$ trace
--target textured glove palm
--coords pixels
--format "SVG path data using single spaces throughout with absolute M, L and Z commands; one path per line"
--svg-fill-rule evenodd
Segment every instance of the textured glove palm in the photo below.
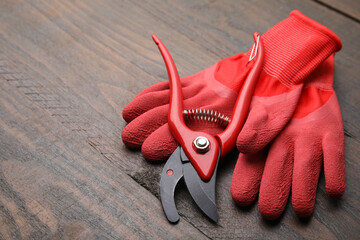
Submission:
M 288 197 L 292 188 L 292 206 L 297 215 L 301 217 L 307 217 L 312 214 L 315 202 L 316 191 L 321 168 L 324 163 L 326 188 L 328 195 L 332 197 L 340 197 L 344 192 L 345 185 L 344 156 L 344 138 L 343 127 L 340 109 L 333 87 L 334 65 L 334 57 L 332 56 L 323 63 L 306 79 L 301 98 L 292 119 L 269 146 L 269 148 L 252 155 L 240 154 L 234 172 L 231 185 L 231 193 L 235 202 L 243 206 L 251 204 L 259 193 L 259 211 L 266 219 L 276 219 L 281 215 L 285 208 Z

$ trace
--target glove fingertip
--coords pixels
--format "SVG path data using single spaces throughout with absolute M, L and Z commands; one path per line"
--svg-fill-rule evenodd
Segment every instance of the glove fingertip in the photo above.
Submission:
M 325 180 L 326 190 L 328 195 L 333 198 L 340 198 L 344 194 L 345 188 L 345 168 L 344 145 L 344 139 L 343 128 L 337 126 L 332 128 L 332 132 L 324 136 L 322 146 L 323 147 L 324 165 Z
M 252 204 L 255 200 L 258 192 L 256 191 L 247 191 L 244 189 L 236 187 L 239 186 L 238 183 L 232 181 L 230 189 L 232 198 L 235 203 L 240 206 L 248 206 Z
M 264 196 L 264 192 L 260 189 L 258 207 L 259 211 L 263 218 L 264 218 L 268 220 L 275 220 L 279 218 L 283 213 L 285 209 L 288 196 L 279 195 L 275 196 L 271 193 L 265 194 L 268 196 Z
M 161 108 L 162 110 L 160 111 L 165 111 L 167 103 L 169 102 L 168 91 L 166 90 L 163 91 L 144 94 L 138 97 L 137 97 L 125 106 L 122 113 L 124 120 L 129 123 L 130 122 L 141 115 L 151 111 L 157 108 Z
M 134 138 L 134 137 L 130 132 L 126 130 L 126 126 L 122 132 L 121 137 L 121 138 L 126 147 L 133 149 L 137 149 L 141 147 L 141 142 L 136 138 Z
M 144 157 L 147 161 L 151 162 L 155 162 L 167 160 L 173 151 L 166 149 L 158 148 L 158 143 L 156 148 L 153 144 L 150 144 L 145 141 L 143 145 L 141 150 Z
M 122 112 L 122 116 L 124 120 L 128 123 L 132 121 L 135 117 L 136 119 L 136 115 L 134 114 L 133 113 L 131 105 L 131 102 L 125 106 Z
M 279 218 L 282 214 L 283 213 L 283 209 L 279 208 L 272 208 L 270 207 L 266 204 L 260 204 L 260 200 L 259 202 L 259 212 L 261 213 L 262 217 L 268 220 L 275 220 Z
M 235 203 L 241 206 L 248 206 L 252 204 L 255 200 L 258 194 L 260 186 L 261 178 L 263 172 L 266 156 L 266 150 L 253 155 L 240 154 L 236 164 L 232 178 L 231 185 L 230 189 L 232 197 Z
M 178 144 L 171 134 L 169 129 L 168 124 L 164 124 L 146 138 L 142 146 L 142 153 L 145 159 L 151 162 L 155 162 L 160 161 L 167 160 L 169 157 L 175 150 L 178 146 Z
M 335 186 L 329 187 L 327 185 L 326 190 L 328 195 L 333 198 L 341 198 L 343 195 L 345 191 L 345 183 L 340 183 Z
M 294 201 L 293 203 L 293 207 L 294 211 L 298 217 L 303 218 L 307 218 L 311 216 L 313 212 L 314 207 L 314 203 L 309 203 L 311 204 L 306 203 L 302 204 L 294 204 Z

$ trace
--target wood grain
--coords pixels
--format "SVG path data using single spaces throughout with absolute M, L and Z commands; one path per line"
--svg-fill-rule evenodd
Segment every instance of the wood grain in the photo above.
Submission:
M 360 95 L 358 79 L 360 25 L 354 21 L 313 1 L 190 1 L 90 1 L 40 1 L 0 1 L 0 79 L 1 83 L 0 108 L 1 123 L 0 154 L 0 239 L 92 238 L 116 239 L 123 238 L 186 238 L 237 239 L 241 238 L 264 239 L 356 239 L 360 233 L 360 176 L 359 109 Z M 174 226 L 167 223 L 157 200 L 159 188 L 159 176 L 163 165 L 146 163 L 139 151 L 131 151 L 123 146 L 120 136 L 125 123 L 121 116 L 122 109 L 135 95 L 148 86 L 168 79 L 161 57 L 151 39 L 151 34 L 155 33 L 167 44 L 182 76 L 193 74 L 215 63 L 222 58 L 248 49 L 252 31 L 264 32 L 279 21 L 287 17 L 291 9 L 298 9 L 310 17 L 331 28 L 343 40 L 343 48 L 336 58 L 335 88 L 341 106 L 346 136 L 346 191 L 343 199 L 335 201 L 326 196 L 323 175 L 320 179 L 314 214 L 308 221 L 296 218 L 290 202 L 281 220 L 269 222 L 262 219 L 257 209 L 257 203 L 247 208 L 239 208 L 232 202 L 229 190 L 232 172 L 237 153 L 233 153 L 220 167 L 217 185 L 217 202 L 220 218 L 219 225 L 212 224 L 196 208 L 182 185 L 176 195 L 177 206 L 182 218 L 179 224 Z
M 360 20 L 360 3 L 359 1 L 347 0 L 338 1 L 336 0 L 316 0 L 319 2 L 324 4 L 324 5 L 329 7 L 343 14 L 352 18 L 356 21 L 359 22 Z
M 54 96 L 45 100 L 41 98 L 47 95 L 51 96 L 51 90 L 47 91 L 44 87 L 19 73 L 19 67 L 12 68 L 12 63 L 2 56 L 2 82 L 0 91 L 1 113 L 0 129 L 2 141 L 0 143 L 0 235 L 1 239 L 52 239 L 168 239 L 169 234 L 175 238 L 208 239 L 202 233 L 183 220 L 179 224 L 176 229 L 172 227 L 163 216 L 162 209 L 159 202 L 156 198 L 127 175 L 85 141 L 81 141 L 72 133 L 72 129 L 65 128 L 51 112 L 57 109 L 63 110 L 73 106 L 56 103 Z M 46 101 L 48 111 L 34 104 L 34 94 L 39 101 Z M 75 132 L 84 130 L 78 128 Z

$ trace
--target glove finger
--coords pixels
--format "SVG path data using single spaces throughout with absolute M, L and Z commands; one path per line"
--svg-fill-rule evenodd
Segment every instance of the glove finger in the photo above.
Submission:
M 289 92 L 284 93 L 280 95 L 271 97 L 258 97 L 254 96 L 251 103 L 249 113 L 246 121 L 237 139 L 237 145 L 239 152 L 247 154 L 257 152 L 262 149 L 271 141 L 276 137 L 290 119 L 296 107 L 301 93 L 302 85 L 299 85 L 297 88 Z
M 162 90 L 164 91 L 153 92 L 144 94 L 141 96 L 137 97 L 125 106 L 122 113 L 123 115 L 123 119 L 128 123 L 129 123 L 142 114 L 146 112 L 151 109 L 153 109 L 159 106 L 164 105 L 169 103 L 169 90 Z M 163 110 L 166 111 L 166 109 Z
M 300 217 L 309 217 L 312 213 L 314 208 L 319 176 L 320 174 L 322 162 L 322 152 L 321 143 L 309 141 L 309 139 L 304 139 L 295 143 L 294 163 L 292 183 L 292 202 L 293 208 L 296 214 Z
M 270 220 L 278 219 L 283 212 L 285 208 L 289 195 L 291 184 L 294 151 L 289 139 L 279 136 L 271 146 L 269 152 L 265 165 L 260 187 L 259 196 L 259 210 L 263 217 Z
M 262 174 L 264 169 L 267 152 L 265 149 L 261 151 L 251 155 L 240 154 L 236 164 L 232 178 L 231 187 L 230 186 L 231 194 L 233 199 L 238 205 L 243 206 L 247 206 L 253 203 L 259 191 Z
M 174 152 L 178 145 L 177 141 L 175 139 L 171 133 L 171 131 L 168 124 L 166 123 L 157 129 L 151 134 L 147 137 L 142 146 L 142 153 L 145 159 L 149 161 L 160 161 L 165 160 Z
M 158 91 L 150 91 L 141 95 L 142 96 L 137 96 L 134 100 L 127 104 L 123 110 L 123 118 L 126 122 L 130 122 L 144 113 L 150 110 L 163 105 L 169 104 L 170 98 L 170 91 L 167 86 L 165 89 L 161 90 L 159 89 L 164 86 L 160 86 Z M 182 88 L 183 94 L 183 99 L 187 99 L 197 94 L 202 86 L 200 83 L 195 83 L 188 86 Z M 163 110 L 167 112 L 169 110 L 165 109 Z
M 322 145 L 323 149 L 324 159 L 324 169 L 326 188 L 327 192 L 329 196 L 334 198 L 338 198 L 342 196 L 345 190 L 345 171 L 344 148 L 344 135 L 342 131 L 342 123 L 336 126 L 341 126 L 341 129 L 334 130 L 333 134 L 329 134 L 324 137 Z
M 139 97 L 145 94 L 153 92 L 161 91 L 169 89 L 169 81 L 163 81 L 165 82 L 160 82 L 152 85 L 143 90 L 135 96 L 135 98 Z
M 145 139 L 153 132 L 161 126 L 167 122 L 168 112 L 168 105 L 164 105 L 155 108 L 150 111 L 146 112 L 139 117 L 136 118 L 127 125 L 125 127 L 122 132 L 122 140 L 127 147 L 132 148 L 140 148 Z
M 142 91 L 138 94 L 137 94 L 135 98 L 136 98 L 143 95 L 148 93 L 155 92 L 159 91 L 168 90 L 170 86 L 169 85 L 169 81 L 164 81 L 152 85 L 148 87 Z M 189 86 L 192 82 L 190 78 L 194 78 L 198 75 L 195 74 L 195 75 L 184 77 L 180 79 L 182 87 L 185 87 Z

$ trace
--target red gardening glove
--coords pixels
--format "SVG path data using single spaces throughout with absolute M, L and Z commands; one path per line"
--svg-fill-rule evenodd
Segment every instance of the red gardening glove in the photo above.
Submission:
M 323 63 L 306 79 L 306 83 L 294 115 L 286 127 L 269 146 L 268 151 L 264 150 L 252 155 L 240 154 L 234 172 L 231 185 L 231 193 L 235 202 L 243 206 L 251 204 L 259 193 L 259 211 L 266 219 L 276 219 L 281 215 L 285 207 L 292 187 L 292 201 L 293 209 L 299 217 L 309 217 L 313 211 L 319 175 L 323 162 L 325 175 L 326 189 L 329 196 L 337 198 L 343 196 L 345 185 L 344 154 L 344 134 L 340 108 L 333 87 L 334 65 L 334 56 L 331 56 Z
M 248 117 L 237 141 L 238 148 L 243 152 L 255 152 L 261 149 L 276 136 L 290 119 L 294 112 L 299 99 L 303 85 L 303 79 L 335 51 L 341 49 L 341 41 L 333 32 L 305 16 L 298 11 L 293 11 L 288 18 L 276 25 L 262 36 L 265 52 L 264 67 L 252 100 Z M 124 108 L 123 117 L 129 123 L 123 131 L 122 136 L 123 141 L 128 147 L 137 148 L 141 146 L 144 157 L 149 160 L 164 160 L 177 148 L 177 143 L 171 134 L 167 122 L 169 96 L 168 83 L 164 82 L 150 87 L 142 92 L 130 103 Z M 233 57 L 222 60 L 216 65 L 195 75 L 181 79 L 183 85 L 184 101 L 185 108 L 203 108 L 219 111 L 227 115 L 231 114 L 236 95 L 234 92 L 238 92 L 250 68 L 245 67 L 248 60 L 248 54 L 239 54 Z M 215 133 L 223 130 L 218 127 L 213 127 L 209 130 L 209 125 L 196 123 L 190 123 L 190 127 Z

